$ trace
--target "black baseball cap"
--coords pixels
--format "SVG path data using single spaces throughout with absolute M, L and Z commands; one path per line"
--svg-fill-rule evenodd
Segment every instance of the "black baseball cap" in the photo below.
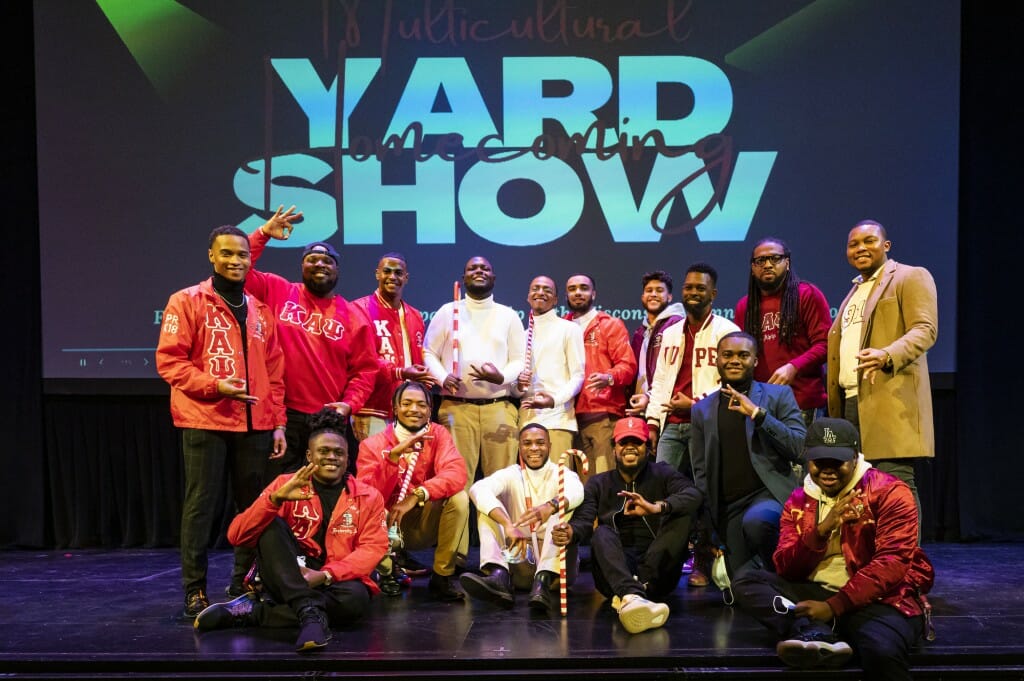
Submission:
M 312 253 L 316 253 L 328 255 L 334 260 L 336 264 L 340 264 L 340 256 L 336 249 L 329 243 L 321 241 L 317 241 L 309 244 L 304 249 L 302 253 L 302 259 Z
M 842 461 L 850 461 L 857 458 L 859 447 L 859 435 L 855 426 L 849 421 L 839 418 L 820 418 L 813 421 L 808 428 L 803 456 L 806 461 L 818 459 L 832 459 Z

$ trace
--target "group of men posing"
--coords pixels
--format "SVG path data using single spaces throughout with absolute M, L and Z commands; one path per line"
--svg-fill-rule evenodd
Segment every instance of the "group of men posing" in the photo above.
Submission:
M 718 273 L 704 262 L 689 266 L 676 304 L 671 276 L 661 270 L 643 275 L 641 297 L 647 319 L 631 336 L 622 321 L 595 308 L 595 276 L 577 273 L 564 285 L 569 316 L 557 317 L 558 287 L 548 275 L 531 280 L 526 329 L 515 311 L 494 301 L 495 274 L 487 258 L 471 257 L 463 271 L 464 298 L 442 305 L 425 328 L 422 314 L 402 298 L 409 271 L 403 255 L 389 252 L 377 263 L 375 292 L 351 303 L 335 293 L 340 254 L 326 241 L 304 246 L 300 283 L 251 268 L 271 239 L 288 239 L 302 213 L 283 208 L 249 236 L 232 226 L 216 227 L 209 239 L 213 277 L 170 296 L 156 353 L 158 370 L 171 386 L 171 412 L 182 432 L 185 484 L 180 548 L 186 613 L 200 630 L 243 625 L 299 626 L 298 651 L 321 649 L 334 625 L 361 617 L 374 593 L 400 594 L 409 550 L 435 548 L 427 589 L 433 597 L 454 602 L 470 596 L 512 608 L 516 589 L 527 591 L 530 609 L 546 614 L 555 608 L 553 593 L 573 583 L 577 546 L 589 546 L 594 584 L 632 634 L 664 624 L 670 611 L 663 601 L 687 571 L 691 585 L 706 584 L 711 561 L 686 566 L 693 554 L 718 555 L 713 579 L 744 608 L 780 634 L 779 655 L 793 666 L 841 665 L 856 648 L 866 669 L 892 679 L 908 673 L 908 652 L 924 629 L 933 569 L 921 549 L 913 461 L 934 453 L 926 350 L 936 341 L 936 288 L 927 270 L 894 262 L 885 229 L 875 221 L 861 221 L 849 231 L 846 256 L 859 275 L 833 323 L 822 291 L 797 277 L 784 241 L 764 238 L 752 250 L 748 294 L 736 305 L 736 324 L 712 312 Z M 228 602 L 211 605 L 207 596 L 207 550 L 218 502 L 229 477 L 239 511 L 227 534 L 236 551 Z M 477 513 L 481 569 L 465 571 L 471 502 Z M 577 476 L 564 461 L 580 451 L 590 473 Z M 354 467 L 349 463 L 348 428 L 359 445 Z

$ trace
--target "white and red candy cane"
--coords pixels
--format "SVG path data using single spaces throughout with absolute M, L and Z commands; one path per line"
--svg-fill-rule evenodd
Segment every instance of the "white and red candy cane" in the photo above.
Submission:
M 452 373 L 457 379 L 460 375 L 459 370 L 459 327 L 458 320 L 459 314 L 460 286 L 457 280 L 454 284 L 454 302 L 452 316 Z
M 419 448 L 414 448 L 411 454 L 408 455 L 406 471 L 401 485 L 396 503 L 400 503 L 407 495 L 419 453 Z
M 414 472 L 420 449 L 421 449 L 419 441 L 414 448 L 411 454 L 408 455 L 405 474 L 401 484 L 396 502 L 396 504 L 402 502 L 407 495 L 408 491 Z M 397 530 L 397 523 L 396 523 L 394 535 L 400 538 L 400 534 Z M 389 529 L 389 540 L 391 537 L 392 533 Z
M 587 456 L 579 449 L 568 449 L 559 457 L 558 470 L 558 488 L 559 522 L 565 524 L 568 512 L 568 500 L 565 493 L 565 474 L 567 459 L 571 456 L 577 457 L 580 462 L 580 472 L 585 476 L 589 473 L 589 466 Z M 558 555 L 560 600 L 560 611 L 562 616 L 567 615 L 566 546 L 560 546 Z
M 532 372 L 532 347 L 534 328 L 534 316 L 532 310 L 530 310 L 526 334 L 526 341 L 524 357 L 524 362 L 525 370 Z

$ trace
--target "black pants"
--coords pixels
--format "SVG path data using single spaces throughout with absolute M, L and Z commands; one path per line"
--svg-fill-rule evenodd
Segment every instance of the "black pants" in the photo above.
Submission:
M 726 561 L 729 574 L 735 575 L 748 568 L 756 568 L 773 569 L 773 554 L 778 544 L 779 528 L 782 506 L 766 488 L 729 503 L 725 508 L 723 528 L 725 536 L 718 537 L 726 546 Z
M 299 611 L 310 606 L 326 611 L 331 626 L 337 626 L 360 619 L 369 608 L 370 594 L 366 585 L 359 580 L 348 580 L 333 583 L 329 586 L 313 588 L 308 586 L 300 571 L 296 558 L 303 553 L 283 518 L 276 518 L 261 535 L 258 544 L 258 560 L 261 580 L 273 603 L 264 602 L 255 612 L 259 626 L 276 627 L 288 627 L 297 625 Z M 308 566 L 313 567 L 315 563 L 311 558 Z
M 610 525 L 600 525 L 595 529 L 591 542 L 592 570 L 595 588 L 607 598 L 636 594 L 658 600 L 672 592 L 676 587 L 680 578 L 682 565 L 687 556 L 689 537 L 692 519 L 688 514 L 667 518 L 658 525 L 659 516 L 648 516 L 647 520 L 657 530 L 649 544 L 624 546 L 618 533 Z
M 849 643 L 859 657 L 867 679 L 911 679 L 909 667 L 909 652 L 923 633 L 923 616 L 907 617 L 894 607 L 876 602 L 838 617 L 835 633 L 840 639 Z M 807 629 L 832 630 L 827 623 L 778 613 L 783 607 L 774 608 L 776 596 L 782 596 L 795 603 L 804 600 L 826 600 L 834 593 L 812 582 L 790 582 L 773 573 L 762 570 L 747 570 L 731 582 L 736 605 L 776 633 L 781 641 Z
M 207 589 L 208 547 L 214 527 L 214 513 L 222 507 L 222 500 L 230 480 L 236 511 L 244 510 L 258 497 L 265 484 L 268 458 L 272 450 L 272 434 L 268 431 L 233 432 L 197 429 L 183 429 L 182 434 L 185 492 L 182 513 L 180 544 L 183 587 L 186 593 L 198 588 Z M 240 584 L 253 562 L 252 549 L 236 548 L 232 582 Z

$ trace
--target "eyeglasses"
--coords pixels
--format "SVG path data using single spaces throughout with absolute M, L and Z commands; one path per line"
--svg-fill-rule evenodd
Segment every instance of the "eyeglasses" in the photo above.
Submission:
M 779 254 L 774 254 L 772 255 L 762 256 L 750 259 L 753 266 L 762 267 L 769 263 L 776 265 L 788 257 L 787 255 Z

